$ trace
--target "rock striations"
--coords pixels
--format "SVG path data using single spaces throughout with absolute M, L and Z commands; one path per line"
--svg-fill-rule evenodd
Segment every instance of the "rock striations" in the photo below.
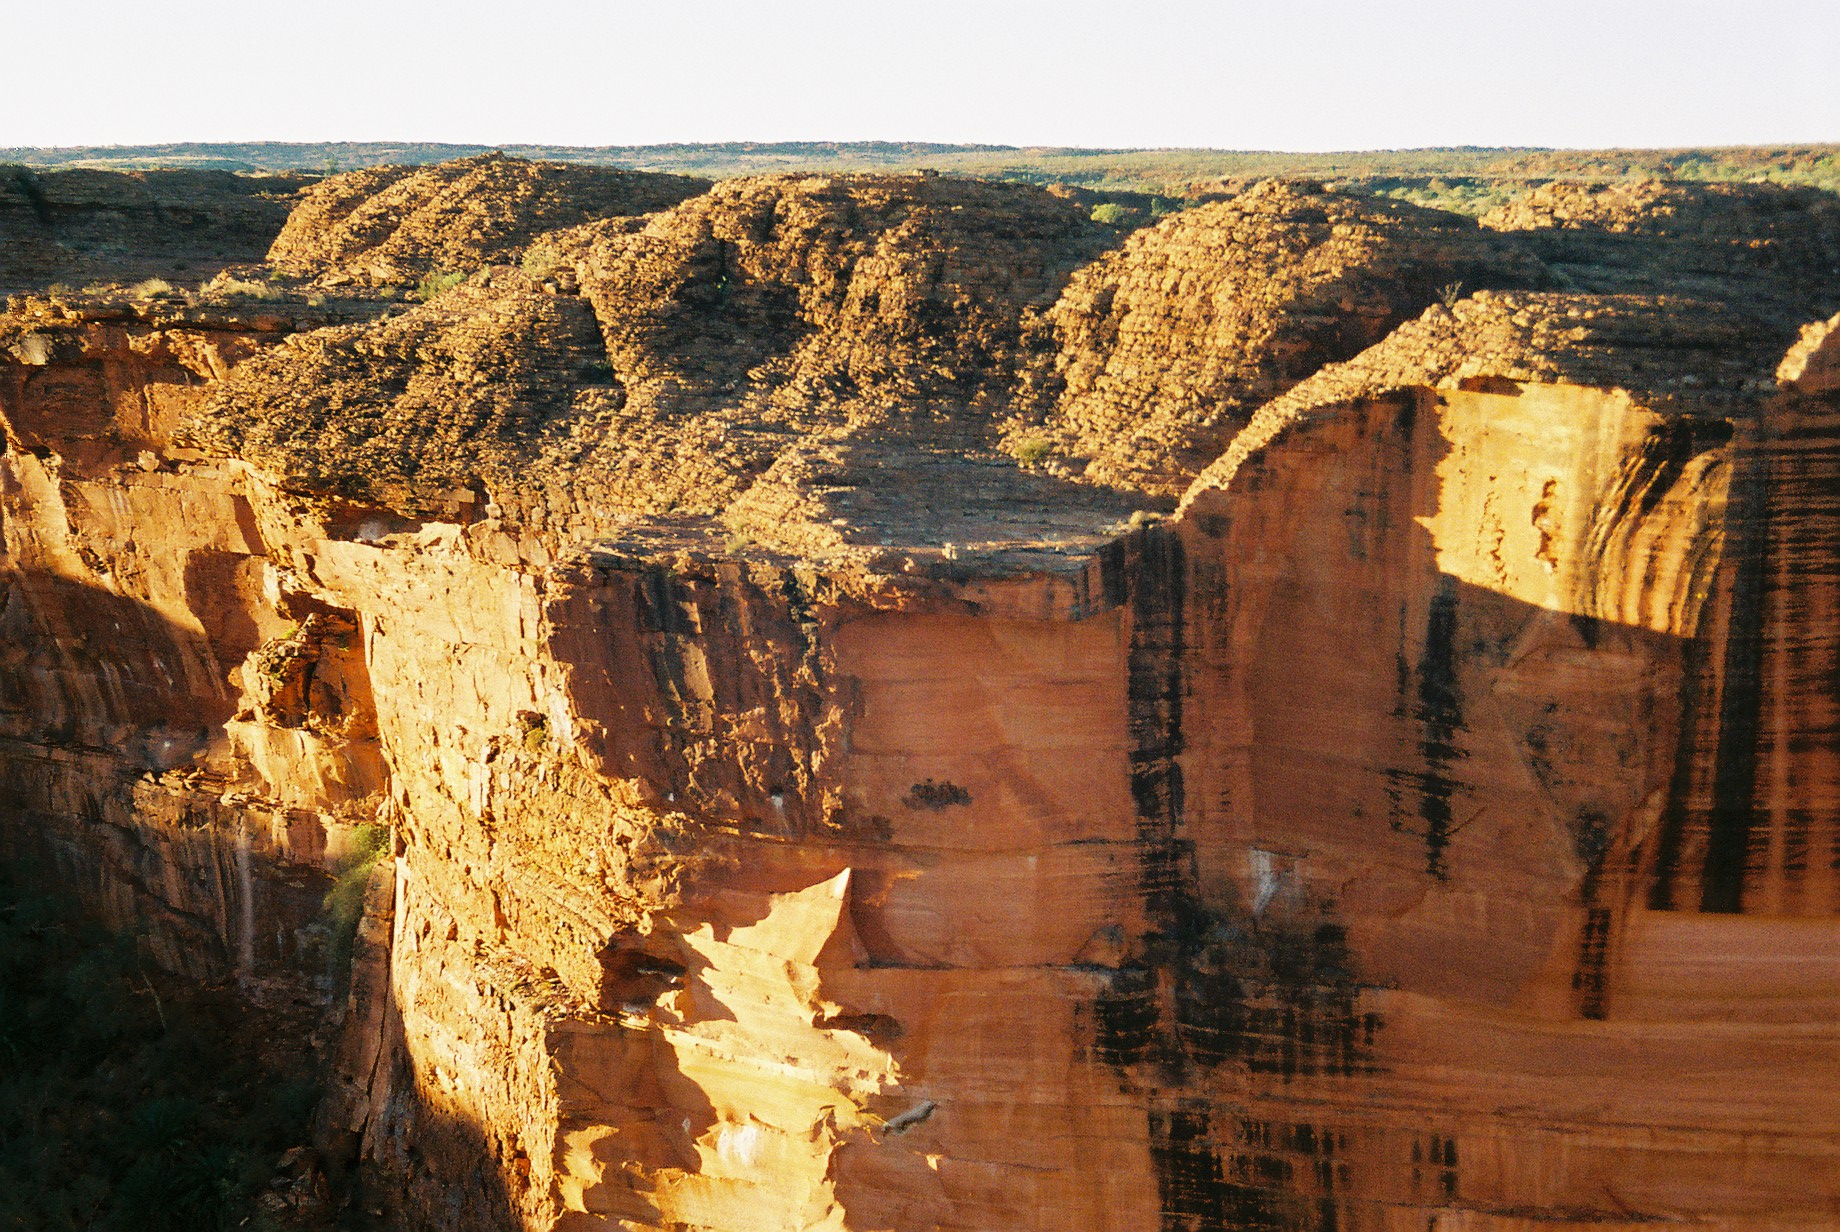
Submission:
M 401 1229 L 948 1230 L 1811 1232 L 1840 1218 L 1840 422 L 1832 199 L 1757 186 L 1540 189 L 1485 223 L 1296 183 L 1265 183 L 1124 236 L 1049 191 L 921 175 L 685 181 L 488 159 L 354 174 L 314 185 L 273 245 L 274 298 L 17 295 L 0 321 L 0 854 L 49 860 L 109 919 L 141 919 L 157 962 L 249 996 L 318 999 L 328 1091 L 314 1130 L 335 1203 L 357 1159 Z M 380 849 L 354 937 L 319 910 L 332 877 Z M 467 277 L 411 303 L 400 289 L 442 270 Z
M 1824 314 L 1834 280 L 1840 276 L 1840 200 L 1833 193 L 1760 184 L 1691 185 L 1653 180 L 1603 186 L 1555 182 L 1514 200 L 1482 217 L 1484 227 L 1514 233 L 1546 260 L 1564 285 L 1583 291 L 1681 295 L 1720 300 L 1760 317 L 1800 320 Z
M 705 191 L 710 184 L 696 178 L 520 160 L 488 154 L 429 167 L 387 166 L 331 177 L 309 188 L 274 240 L 267 257 L 283 273 L 328 284 L 411 285 L 430 273 L 470 270 L 487 263 L 515 261 L 530 242 L 545 232 L 603 217 L 644 215 Z
M 1081 271 L 1050 314 L 1060 346 L 1055 365 L 1061 389 L 1038 431 L 1097 481 L 1176 495 L 1228 442 L 1255 408 L 1330 361 L 1349 358 L 1428 305 L 1482 288 L 1537 287 L 1549 277 L 1521 245 L 1502 241 L 1464 218 L 1381 200 L 1323 192 L 1316 185 L 1266 181 L 1231 199 L 1182 212 L 1130 238 L 1121 249 Z
M 152 171 L 128 173 L 81 170 L 44 171 L 0 164 L 0 294 L 60 283 L 77 286 L 100 281 L 131 285 L 153 277 L 195 283 L 229 264 L 260 261 L 312 177 L 295 174 L 241 175 L 218 171 Z

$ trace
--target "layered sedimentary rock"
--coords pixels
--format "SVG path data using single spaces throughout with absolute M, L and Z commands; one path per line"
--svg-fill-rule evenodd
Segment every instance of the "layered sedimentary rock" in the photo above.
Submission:
M 1361 1204 L 1418 1201 L 1490 1227 L 1560 1217 L 1618 1225 L 1815 1226 L 1831 1218 L 1832 1040 L 1827 1025 L 1837 944 L 1828 871 L 1805 856 L 1832 843 L 1821 822 L 1772 820 L 1762 740 L 1818 800 L 1833 748 L 1818 718 L 1793 742 L 1770 736 L 1756 714 L 1832 694 L 1805 676 L 1763 684 L 1760 654 L 1832 663 L 1827 633 L 1788 614 L 1828 591 L 1820 449 L 1784 456 L 1783 426 L 1808 414 L 1798 399 L 1746 410 L 1748 379 L 1695 358 L 1734 359 L 1745 351 L 1708 309 L 1646 316 L 1640 304 L 1544 295 L 1464 304 L 1299 387 L 1187 498 L 1182 551 L 1201 645 L 1186 694 L 1218 680 L 1251 720 L 1177 759 L 1202 885 L 1213 860 L 1246 860 L 1269 912 L 1290 893 L 1336 972 L 1360 971 L 1352 1000 L 1319 993 L 1334 1013 L 1283 1018 L 1264 1100 L 1333 1105 L 1357 1078 L 1362 1116 L 1330 1127 L 1328 1152 L 1276 1151 L 1290 1183 L 1252 1187 L 1270 1226 L 1311 1226 L 1309 1211 L 1348 1203 L 1343 1225 L 1385 1226 Z M 1325 1156 L 1365 1140 L 1394 1157 L 1391 1181 L 1339 1185 Z M 1790 522 L 1809 540 L 1793 565 L 1755 538 Z M 1786 843 L 1802 897 L 1788 904 L 1777 890 Z M 1541 358 L 1502 354 L 1513 335 L 1545 339 Z M 1603 365 L 1617 352 L 1642 359 L 1615 381 Z M 1502 341 L 1450 351 L 1438 342 L 1493 333 Z M 1617 320 L 1615 346 L 1593 336 L 1598 313 Z M 1203 944 L 1199 978 L 1221 961 Z M 1763 574 L 1785 593 L 1762 602 Z
M 1671 294 L 1726 301 L 1739 310 L 1763 317 L 1802 320 L 1825 314 L 1832 298 L 1829 289 L 1840 274 L 1840 199 L 1827 191 L 1762 184 L 1692 185 L 1651 180 L 1605 185 L 1553 182 L 1484 215 L 1483 227 L 1511 233 L 1541 255 L 1567 287 L 1599 293 Z
M 1482 288 L 1538 286 L 1549 276 L 1522 246 L 1494 239 L 1465 218 L 1374 199 L 1325 192 L 1313 184 L 1265 181 L 1230 199 L 1187 210 L 1129 238 L 1121 250 L 1079 272 L 1050 315 L 1060 346 L 1057 358 L 1058 397 L 1038 424 L 1017 428 L 1018 440 L 1051 443 L 1091 480 L 1178 494 L 1226 445 L 1256 407 L 1329 362 L 1349 358 L 1431 303 Z
M 126 173 L 79 170 L 46 171 L 0 165 L 0 294 L 60 282 L 75 286 L 96 281 L 132 283 L 152 277 L 197 283 L 230 263 L 260 261 L 286 221 L 309 177 L 293 174 L 249 176 L 213 171 L 153 171 Z
M 47 847 L 102 907 L 154 917 L 163 962 L 258 987 L 318 961 L 314 900 L 362 824 L 391 826 L 338 1005 L 320 1140 L 386 1176 L 403 1227 L 762 1229 L 1816 1229 L 1840 1214 L 1840 915 L 1840 736 L 1834 283 L 1791 262 L 1670 287 L 1665 243 L 1628 257 L 1657 288 L 1561 291 L 1529 239 L 1293 186 L 1269 186 L 1124 242 L 1048 193 L 922 177 L 736 181 L 643 218 L 591 221 L 530 240 L 536 275 L 497 264 L 423 305 L 346 300 L 264 316 L 16 301 L 1 328 L 7 850 Z M 1080 455 L 1017 458 L 1019 431 L 1076 424 Z M 1523 288 L 1437 302 L 1439 285 L 1475 278 Z
M 707 190 L 709 182 L 691 177 L 527 161 L 491 153 L 428 167 L 386 166 L 329 177 L 307 191 L 268 251 L 268 259 L 284 274 L 336 284 L 411 284 L 433 272 L 469 272 L 487 264 L 515 261 L 532 240 L 545 232 L 603 217 L 643 215 Z
M 548 280 L 500 265 L 401 317 L 308 335 L 236 372 L 189 433 L 193 444 L 245 457 L 294 484 L 410 509 L 452 508 L 454 492 L 484 492 L 519 525 L 574 537 L 621 533 L 638 516 L 723 517 L 727 533 L 809 555 L 862 555 L 908 542 L 1052 546 L 1129 515 L 1141 496 L 1075 492 L 1059 477 L 1020 471 L 1000 447 L 999 420 L 1048 357 L 1039 317 L 1071 273 L 1116 238 L 1073 204 L 1038 189 L 917 177 L 739 180 L 645 220 L 615 218 L 553 233 L 535 246 Z

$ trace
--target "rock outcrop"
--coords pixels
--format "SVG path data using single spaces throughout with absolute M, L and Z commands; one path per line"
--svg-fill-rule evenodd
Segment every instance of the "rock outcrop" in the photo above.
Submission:
M 1428 305 L 1480 288 L 1538 287 L 1548 276 L 1524 248 L 1481 231 L 1468 219 L 1377 199 L 1329 192 L 1307 182 L 1265 181 L 1230 199 L 1179 213 L 1129 238 L 1121 250 L 1079 272 L 1050 315 L 1060 345 L 1056 363 L 1060 394 L 1039 424 L 1018 425 L 1013 447 L 1047 447 L 1074 460 L 1090 480 L 1176 495 L 1224 448 L 1254 409 L 1329 362 L 1349 358 Z
M 1817 1229 L 1839 1218 L 1840 780 L 1840 410 L 1832 378 L 1840 282 L 1791 260 L 1668 283 L 1668 236 L 1639 237 L 1641 286 L 1567 290 L 1536 253 L 1565 228 L 1487 232 L 1436 214 L 1276 184 L 1120 239 L 1051 193 L 925 177 L 738 180 L 639 218 L 570 219 L 425 303 L 287 300 L 283 310 L 16 299 L 0 323 L 0 623 L 0 848 L 44 851 L 112 918 L 153 919 L 151 946 L 170 968 L 325 1000 L 329 1039 L 319 1141 L 387 1178 L 392 1223 L 411 1228 L 1312 1230 Z M 318 896 L 388 826 L 354 938 L 330 936 Z M 1720 191 L 1667 191 L 1716 220 Z M 347 983 L 318 976 L 340 944 L 352 955 Z
M 1840 316 L 1823 322 L 1810 323 L 1804 327 L 1796 345 L 1792 348 L 1777 371 L 1777 381 L 1796 392 L 1804 394 L 1820 394 L 1829 393 L 1840 387 Z
M 286 275 L 337 284 L 413 286 L 430 273 L 469 273 L 485 265 L 516 261 L 526 246 L 541 233 L 603 217 L 644 215 L 705 191 L 710 183 L 696 178 L 523 160 L 496 154 L 483 155 L 428 167 L 386 166 L 330 177 L 311 187 L 274 240 L 267 259 Z
M 0 294 L 58 283 L 79 286 L 97 281 L 132 284 L 155 278 L 195 284 L 230 264 L 262 260 L 311 177 L 291 173 L 253 176 L 216 171 L 103 172 L 78 169 L 47 171 L 0 165 Z
M 807 554 L 923 543 L 1051 545 L 1081 532 L 1059 514 L 1068 503 L 1101 525 L 1130 515 L 1134 500 L 1098 492 L 1051 499 L 1067 483 L 1021 470 L 999 450 L 999 421 L 1045 356 L 1037 319 L 1072 273 L 1115 238 L 1076 206 L 1040 190 L 924 177 L 737 180 L 647 220 L 613 219 L 547 235 L 536 248 L 550 281 L 499 265 L 400 317 L 302 337 L 238 371 L 191 430 L 194 443 L 247 457 L 292 484 L 421 511 L 453 508 L 456 491 L 507 510 L 517 523 L 605 536 L 645 515 L 727 516 L 727 533 Z M 922 494 L 917 501 L 889 501 L 889 488 Z M 907 517 L 931 492 L 937 509 Z
M 1726 302 L 1736 310 L 1789 327 L 1830 311 L 1831 289 L 1840 273 L 1840 198 L 1829 192 L 1764 184 L 1691 185 L 1651 180 L 1605 185 L 1554 182 L 1514 200 L 1482 217 L 1483 226 L 1512 234 L 1539 253 L 1571 289 L 1602 293 L 1669 294 Z

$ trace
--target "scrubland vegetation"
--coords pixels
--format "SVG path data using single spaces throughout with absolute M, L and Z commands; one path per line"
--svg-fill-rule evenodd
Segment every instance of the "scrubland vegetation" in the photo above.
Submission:
M 1763 180 L 1840 190 L 1840 144 L 1649 150 L 1563 150 L 1471 147 L 1316 153 L 1172 149 L 1147 150 L 947 145 L 893 142 L 797 142 L 588 147 L 510 146 L 503 151 L 518 156 L 714 177 L 789 171 L 819 172 L 932 169 L 940 172 L 1045 184 L 1061 183 L 1099 190 L 1156 193 L 1175 198 L 1216 189 L 1224 182 L 1291 174 L 1360 183 L 1375 190 L 1474 215 L 1533 180 L 1560 179 L 1612 180 L 1655 176 L 1696 180 Z M 154 146 L 0 150 L 0 162 L 36 167 L 82 166 L 103 168 L 190 167 L 253 171 L 345 171 L 390 163 L 424 164 L 485 152 L 490 147 L 418 143 L 218 144 L 195 143 Z

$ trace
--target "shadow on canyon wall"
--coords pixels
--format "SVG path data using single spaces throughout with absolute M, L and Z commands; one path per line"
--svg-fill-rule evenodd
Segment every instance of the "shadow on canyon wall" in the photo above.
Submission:
M 1360 924 L 1338 900 L 1354 886 L 1311 882 L 1310 854 L 1340 843 L 1359 849 L 1350 874 L 1418 896 L 1487 878 L 1489 892 L 1552 903 L 1545 935 L 1504 939 L 1447 928 L 1426 959 L 1480 982 L 1453 995 L 1490 1001 L 1533 979 L 1542 957 L 1564 946 L 1574 954 L 1568 999 L 1580 1020 L 1614 1016 L 1614 947 L 1627 911 L 1674 882 L 1683 863 L 1703 888 L 1686 909 L 1739 911 L 1755 815 L 1760 603 L 1751 540 L 1764 497 L 1757 453 L 1739 454 L 1739 549 L 1693 639 L 1534 605 L 1442 572 L 1430 532 L 1448 443 L 1411 398 L 1380 408 L 1371 427 L 1371 484 L 1359 492 L 1310 492 L 1308 507 L 1272 506 L 1294 529 L 1285 563 L 1269 568 L 1234 553 L 1233 521 L 1258 518 L 1263 493 L 1294 481 L 1249 465 L 1218 513 L 1200 505 L 1181 523 L 1136 532 L 1107 549 L 1101 564 L 1108 597 L 1127 608 L 1132 790 L 1138 808 L 1139 886 L 1147 927 L 1094 1012 L 1096 1053 L 1145 1104 L 1166 1232 L 1235 1228 L 1290 1232 L 1361 1226 L 1399 1205 L 1435 1208 L 1467 1198 L 1457 1153 L 1457 1121 L 1424 1134 L 1378 1133 L 1329 1119 L 1275 1123 L 1246 1108 L 1243 1095 L 1375 1073 L 1374 1044 L 1387 1027 L 1362 994 L 1399 978 L 1362 954 Z M 1574 673 L 1540 670 L 1553 655 L 1572 663 L 1636 663 L 1662 714 L 1629 708 L 1629 729 L 1590 741 L 1604 699 Z M 1602 510 L 1604 518 L 1644 518 L 1692 459 L 1730 436 L 1710 429 L 1652 453 L 1630 508 Z M 1675 744 L 1663 825 L 1643 805 L 1643 722 Z M 1233 697 L 1260 699 L 1246 737 L 1251 767 L 1239 778 L 1215 763 Z M 1512 841 L 1552 846 L 1515 864 L 1486 833 L 1510 812 L 1547 819 Z M 1381 1140 L 1398 1165 L 1383 1182 L 1362 1177 L 1357 1156 Z M 1385 500 L 1389 484 L 1418 494 L 1405 508 Z M 1691 766 L 1713 764 L 1711 790 Z M 1343 830 L 1335 837 L 1311 822 L 1325 817 Z

